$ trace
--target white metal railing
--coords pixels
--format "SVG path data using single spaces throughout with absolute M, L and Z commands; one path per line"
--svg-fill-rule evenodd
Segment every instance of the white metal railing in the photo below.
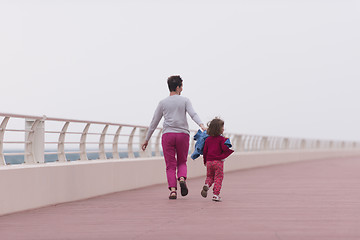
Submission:
M 64 162 L 69 161 L 69 156 L 76 157 L 78 154 L 78 160 L 89 161 L 89 155 L 93 154 L 95 158 L 104 159 L 113 159 L 141 157 L 161 156 L 160 145 L 161 128 L 158 128 L 154 133 L 147 150 L 144 152 L 139 150 L 144 139 L 148 127 L 133 125 L 68 119 L 52 118 L 44 116 L 36 116 L 0 113 L 0 165 L 7 165 L 9 161 L 5 159 L 12 156 L 23 156 L 23 162 L 27 164 L 44 163 L 51 155 L 55 155 L 55 161 Z M 14 128 L 7 126 L 15 119 L 23 121 L 14 124 Z M 22 136 L 10 136 L 15 133 L 22 133 Z M 68 130 L 72 125 L 76 125 L 73 130 Z M 9 138 L 16 138 L 16 140 L 7 140 L 7 134 Z M 108 140 L 109 136 L 112 139 Z M 95 147 L 91 145 L 98 145 Z
M 0 113 L 0 165 L 14 164 L 10 159 L 16 157 L 24 158 L 19 163 L 32 164 L 53 161 L 64 162 L 76 160 L 85 161 L 92 159 L 113 159 L 143 157 L 161 156 L 161 128 L 156 129 L 145 152 L 140 150 L 147 131 L 147 126 L 142 126 L 102 122 L 67 119 L 53 118 L 42 116 L 36 116 Z M 360 142 L 333 141 L 329 140 L 307 139 L 302 139 L 283 137 L 262 136 L 239 134 L 233 134 L 227 133 L 226 136 L 230 138 L 234 150 L 239 152 L 254 151 L 293 150 L 324 149 L 347 149 L 360 148 Z M 193 136 L 196 131 L 192 131 L 191 136 L 190 154 L 193 152 L 195 143 Z

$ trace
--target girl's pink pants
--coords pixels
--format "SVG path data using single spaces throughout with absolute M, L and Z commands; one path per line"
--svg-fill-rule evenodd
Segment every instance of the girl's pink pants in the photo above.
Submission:
M 208 184 L 209 187 L 211 187 L 213 183 L 214 185 L 213 190 L 213 194 L 215 195 L 219 195 L 222 186 L 222 182 L 224 177 L 224 162 L 222 161 L 218 161 L 214 160 L 216 161 L 210 161 L 206 162 L 207 172 L 207 177 L 205 181 L 205 184 Z
M 187 174 L 187 165 L 186 165 L 189 147 L 189 135 L 185 133 L 166 133 L 162 135 L 162 144 L 163 152 L 166 164 L 166 170 L 168 185 L 169 189 L 173 187 L 173 188 L 177 188 L 177 181 L 180 177 L 184 177 L 186 180 Z M 177 178 L 176 175 L 176 169 L 177 171 Z

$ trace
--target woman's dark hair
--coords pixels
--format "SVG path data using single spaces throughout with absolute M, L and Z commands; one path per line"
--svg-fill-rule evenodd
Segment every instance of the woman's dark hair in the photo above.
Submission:
M 223 133 L 221 132 L 223 125 L 224 127 L 224 121 L 221 119 L 217 117 L 215 118 L 206 125 L 208 125 L 207 134 L 210 136 L 219 136 Z
M 170 76 L 167 81 L 169 89 L 172 92 L 177 90 L 175 89 L 179 86 L 180 88 L 182 85 L 182 81 L 183 81 L 179 75 L 174 75 L 176 76 Z

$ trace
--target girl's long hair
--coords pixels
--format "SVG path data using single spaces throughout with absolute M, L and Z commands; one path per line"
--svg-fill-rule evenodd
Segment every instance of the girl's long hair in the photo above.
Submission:
M 218 117 L 216 117 L 207 124 L 208 125 L 207 134 L 210 136 L 220 136 L 222 134 L 221 129 L 224 125 L 224 121 Z

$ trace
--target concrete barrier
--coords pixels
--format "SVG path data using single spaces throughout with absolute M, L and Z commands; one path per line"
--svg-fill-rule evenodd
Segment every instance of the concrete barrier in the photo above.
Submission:
M 156 184 L 166 183 L 165 164 L 163 158 L 138 158 L 126 160 L 101 160 L 66 162 L 67 163 L 49 163 L 43 164 L 4 166 L 0 168 L 0 181 L 1 185 L 0 196 L 0 215 L 8 214 L 21 211 L 67 202 L 79 200 L 116 192 L 143 187 Z M 299 161 L 312 160 L 337 157 L 338 158 L 350 156 L 360 156 L 360 150 L 349 150 L 313 150 L 254 152 L 247 152 L 235 153 L 226 160 L 225 167 L 225 171 L 233 171 L 242 169 L 294 162 Z M 203 176 L 205 175 L 205 168 L 201 157 L 195 161 L 188 159 L 188 178 Z

